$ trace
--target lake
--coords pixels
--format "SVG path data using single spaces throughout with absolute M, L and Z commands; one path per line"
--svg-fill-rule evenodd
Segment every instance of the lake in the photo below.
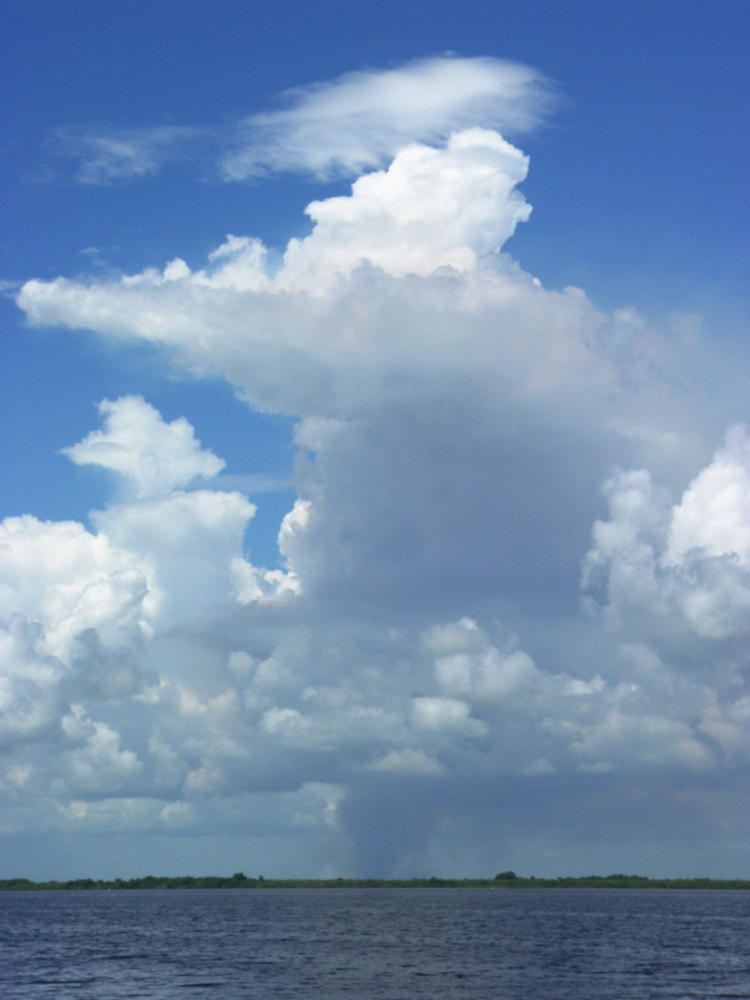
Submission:
M 750 892 L 673 890 L 473 890 L 433 889 L 35 891 L 0 893 L 0 996 L 13 1000 L 53 997 L 57 1000 L 117 1000 L 121 998 L 238 1000 L 242 998 L 328 1000 L 615 1000 L 750 998 Z

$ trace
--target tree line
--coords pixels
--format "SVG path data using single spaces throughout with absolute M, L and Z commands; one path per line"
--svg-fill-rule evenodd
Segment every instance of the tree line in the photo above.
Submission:
M 100 879 L 78 878 L 65 881 L 35 881 L 25 878 L 0 879 L 0 891 L 37 890 L 117 890 L 140 889 L 268 889 L 316 888 L 327 889 L 352 888 L 459 888 L 519 889 L 562 888 L 671 889 L 750 889 L 750 880 L 737 879 L 685 878 L 664 879 L 618 873 L 602 876 L 597 875 L 548 878 L 517 875 L 508 869 L 490 879 L 452 878 L 373 879 L 351 878 L 305 879 L 280 879 L 246 876 L 242 871 L 229 876 L 145 876 L 133 878 Z

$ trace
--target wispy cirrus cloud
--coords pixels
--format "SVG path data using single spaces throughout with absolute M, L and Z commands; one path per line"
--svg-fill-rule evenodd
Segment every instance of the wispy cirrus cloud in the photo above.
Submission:
M 310 174 L 320 179 L 354 175 L 387 164 L 400 149 L 414 142 L 441 142 L 453 131 L 474 127 L 492 128 L 508 134 L 525 133 L 539 125 L 556 100 L 554 85 L 541 73 L 523 64 L 487 57 L 466 58 L 442 56 L 416 60 L 385 70 L 358 70 L 334 79 L 293 88 L 280 95 L 281 108 L 255 113 L 235 123 L 206 127 L 175 125 L 126 129 L 103 126 L 61 127 L 53 134 L 52 145 L 55 155 L 76 161 L 74 178 L 83 184 L 102 185 L 146 178 L 157 174 L 165 164 L 193 156 L 199 142 L 221 181 L 241 181 L 279 172 Z
M 137 129 L 119 129 L 104 127 L 62 127 L 56 130 L 52 139 L 52 145 L 57 156 L 76 161 L 75 179 L 84 184 L 103 185 L 143 178 L 157 174 L 164 164 L 184 158 L 188 153 L 188 146 L 204 134 L 203 130 L 189 126 L 174 125 Z
M 445 56 L 414 60 L 389 70 L 362 70 L 345 74 L 333 80 L 290 89 L 281 96 L 286 108 L 252 115 L 241 124 L 234 149 L 220 159 L 220 172 L 229 181 L 280 171 L 311 173 L 317 177 L 348 176 L 383 164 L 408 143 L 441 141 L 449 132 L 477 125 L 512 133 L 527 132 L 538 125 L 554 101 L 554 89 L 548 79 L 534 69 L 518 63 L 488 57 L 466 58 Z

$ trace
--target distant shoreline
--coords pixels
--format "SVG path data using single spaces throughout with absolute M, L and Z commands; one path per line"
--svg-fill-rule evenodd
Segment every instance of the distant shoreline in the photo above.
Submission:
M 451 888 L 462 889 L 605 889 L 663 889 L 750 890 L 750 880 L 737 879 L 685 878 L 661 879 L 635 875 L 620 875 L 546 878 L 528 877 L 500 877 L 489 879 L 450 879 L 446 878 L 380 879 L 340 878 L 316 879 L 279 879 L 259 877 L 255 878 L 238 873 L 232 876 L 147 876 L 128 879 L 101 879 L 81 878 L 64 881 L 34 881 L 23 878 L 0 879 L 0 891 L 162 889 L 238 889 L 255 890 L 278 889 L 342 889 L 353 888 L 386 889 L 400 888 L 417 889 Z

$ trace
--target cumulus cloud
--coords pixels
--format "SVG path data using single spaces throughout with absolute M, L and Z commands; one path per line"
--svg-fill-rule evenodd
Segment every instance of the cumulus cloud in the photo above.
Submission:
M 255 576 L 257 599 L 285 576 L 277 570 L 268 579 L 244 558 L 242 537 L 255 508 L 238 493 L 203 490 L 188 493 L 176 487 L 201 472 L 211 472 L 223 466 L 218 458 L 199 449 L 191 427 L 184 419 L 167 423 L 140 398 L 126 397 L 101 405 L 106 427 L 65 451 L 72 459 L 116 470 L 136 486 L 131 497 L 93 514 L 94 531 L 74 522 L 42 522 L 29 515 L 7 518 L 0 525 L 0 618 L 4 622 L 2 696 L 11 772 L 62 794 L 119 794 L 148 787 L 150 772 L 135 749 L 122 746 L 117 724 L 140 717 L 139 731 L 145 739 L 143 712 L 167 697 L 161 686 L 171 674 L 193 676 L 181 661 L 189 631 L 237 606 L 236 564 Z M 25 772 L 15 759 L 20 747 L 34 746 Z M 101 717 L 102 705 L 120 706 L 112 720 Z M 159 643 L 166 632 L 171 638 L 163 650 Z M 55 752 L 47 759 L 44 748 Z
M 245 120 L 236 148 L 220 163 L 226 179 L 236 180 L 281 170 L 313 173 L 319 177 L 355 174 L 381 165 L 411 141 L 432 142 L 443 140 L 451 132 L 477 125 L 513 133 L 527 131 L 537 126 L 552 102 L 552 87 L 540 73 L 524 65 L 494 58 L 435 57 L 413 61 L 388 70 L 364 70 L 347 73 L 332 81 L 295 88 L 281 96 L 287 108 L 256 114 Z
M 77 465 L 95 465 L 115 472 L 125 480 L 137 498 L 161 495 L 188 484 L 196 478 L 211 478 L 220 472 L 225 463 L 210 452 L 201 449 L 190 424 L 182 417 L 168 424 L 161 420 L 160 414 L 140 397 L 122 397 L 115 401 L 104 400 L 99 405 L 99 412 L 105 419 L 104 429 L 92 432 L 81 442 L 62 451 Z
M 69 658 L 77 636 L 88 629 L 96 629 L 106 636 L 108 644 L 117 647 L 133 627 L 140 629 L 149 605 L 145 581 L 147 565 L 137 556 L 112 544 L 106 536 L 93 534 L 76 522 L 42 522 L 30 515 L 7 518 L 0 523 L 0 563 L 1 567 L 0 604 L 5 619 L 10 620 L 14 614 L 20 614 L 33 621 L 43 621 L 45 625 L 45 649 L 52 656 Z
M 603 596 L 599 599 L 609 621 L 616 627 L 647 632 L 651 638 L 682 635 L 715 640 L 727 640 L 747 635 L 750 605 L 750 576 L 748 572 L 748 530 L 750 511 L 750 450 L 744 428 L 738 426 L 729 431 L 724 445 L 684 491 L 678 503 L 670 505 L 668 492 L 652 485 L 652 477 L 644 470 L 618 474 L 604 486 L 610 503 L 611 519 L 594 524 L 593 544 L 583 563 L 584 585 Z
M 319 267 L 323 261 L 329 274 L 346 277 L 365 260 L 392 275 L 429 275 L 441 266 L 465 272 L 473 269 L 479 256 L 499 249 L 513 233 L 518 222 L 526 220 L 532 209 L 515 188 L 526 176 L 528 161 L 522 153 L 495 132 L 473 128 L 452 135 L 443 150 L 414 144 L 399 152 L 389 169 L 368 174 L 353 183 L 351 195 L 311 203 L 306 210 L 316 225 L 312 234 L 304 240 L 293 240 L 287 248 L 283 268 L 277 277 L 278 284 L 317 291 L 326 280 Z
M 750 440 L 743 426 L 737 425 L 728 431 L 725 444 L 715 455 L 711 463 L 699 473 L 684 494 L 673 513 L 668 542 L 667 560 L 674 563 L 685 557 L 688 552 L 697 549 L 711 557 L 732 556 L 744 568 L 750 563 Z

